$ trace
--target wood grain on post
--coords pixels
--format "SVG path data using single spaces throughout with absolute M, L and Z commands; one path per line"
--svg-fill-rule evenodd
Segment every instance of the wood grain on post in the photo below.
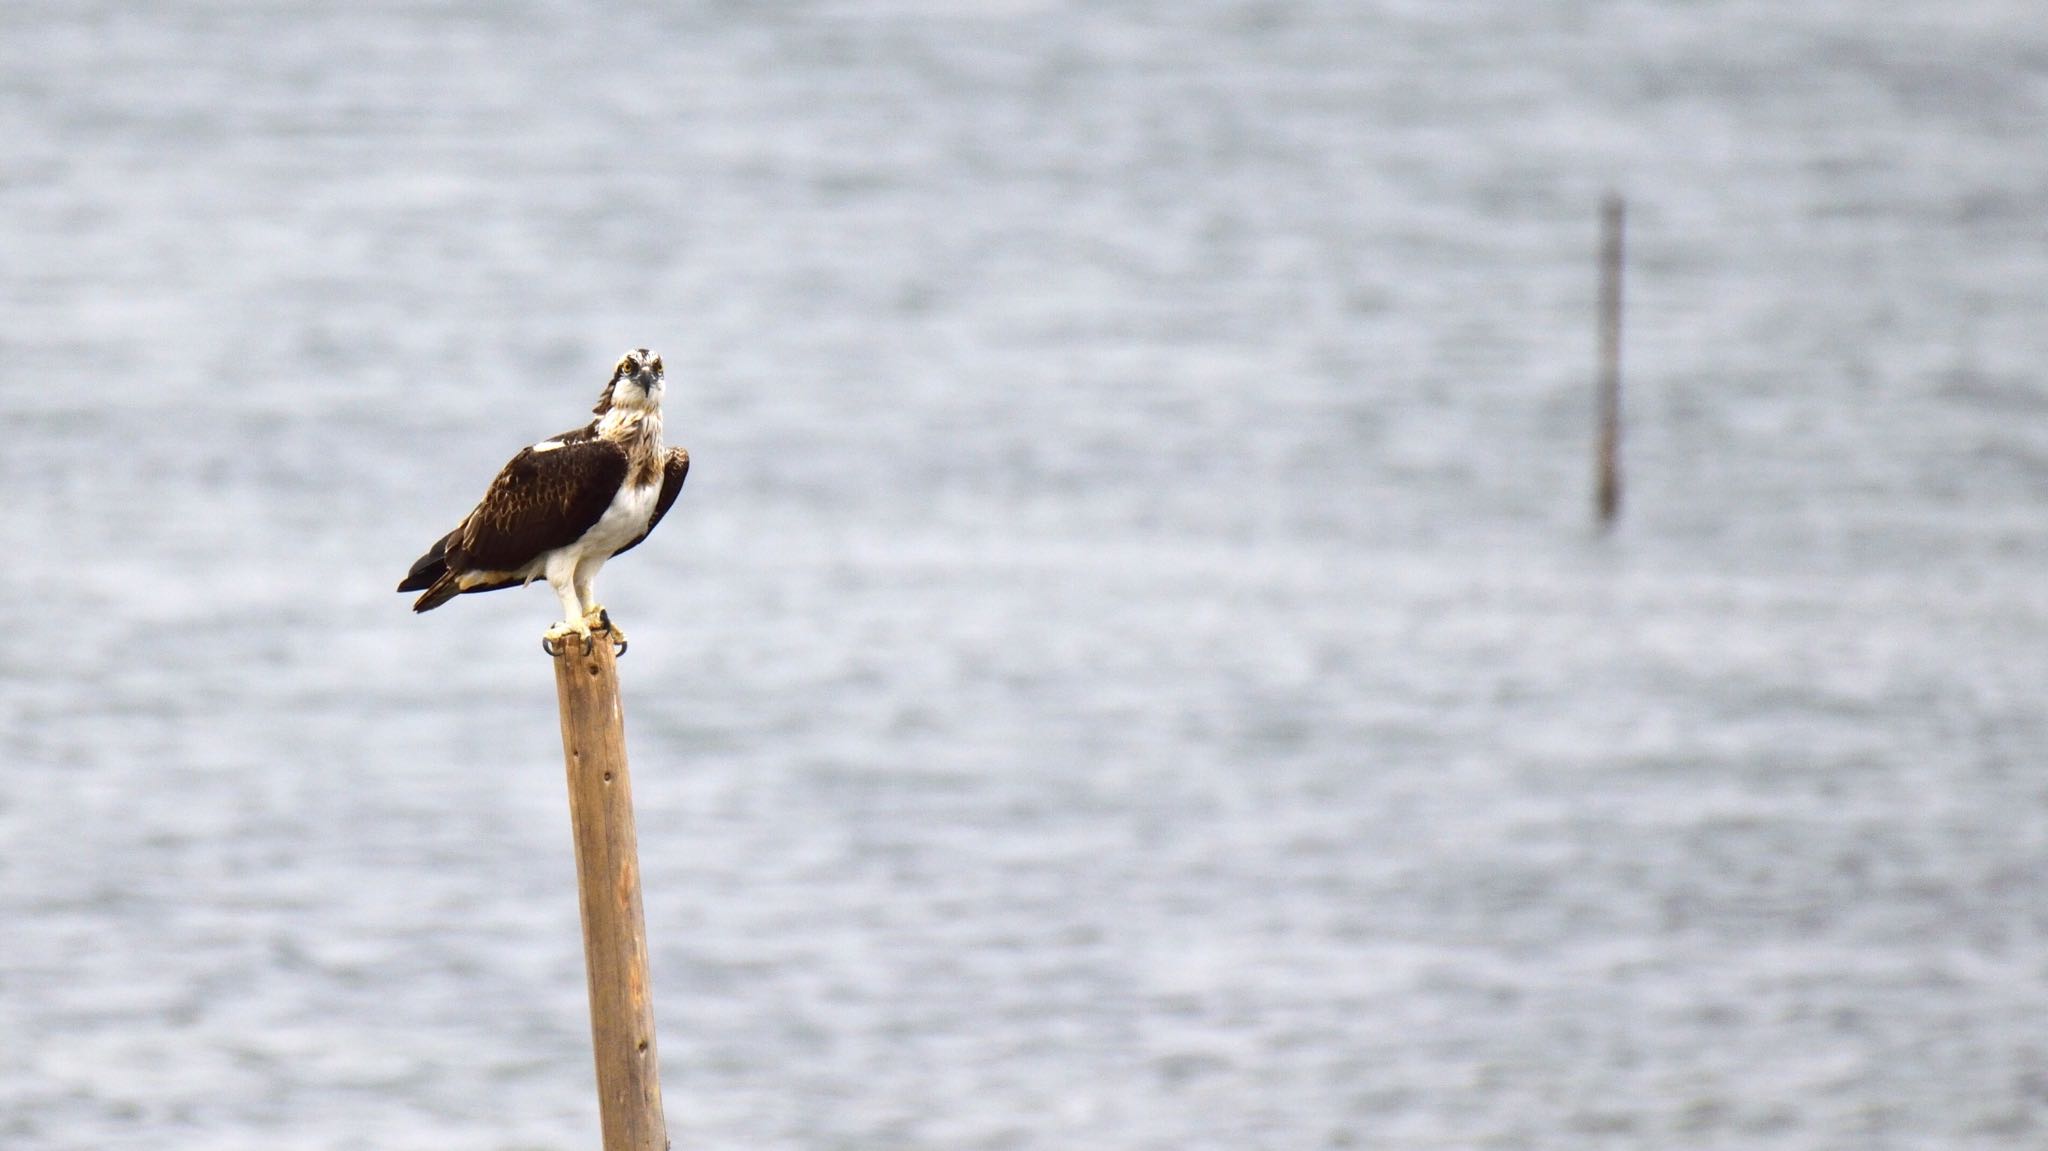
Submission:
M 1601 527 L 1609 527 L 1618 516 L 1622 493 L 1620 466 L 1621 404 L 1620 362 L 1622 314 L 1623 238 L 1625 202 L 1619 195 L 1610 193 L 1602 201 L 1600 266 L 1598 419 L 1596 511 Z
M 668 1145 L 660 1090 L 635 828 L 615 658 L 608 636 L 600 631 L 592 644 L 564 638 L 554 659 L 574 837 L 604 1151 L 665 1151 Z

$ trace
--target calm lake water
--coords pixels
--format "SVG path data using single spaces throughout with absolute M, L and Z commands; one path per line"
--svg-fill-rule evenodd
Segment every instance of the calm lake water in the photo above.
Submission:
M 602 19 L 575 5 L 11 3 L 0 12 L 0 582 L 10 607 L 0 695 L 0 1147 L 506 1151 L 594 1146 L 597 1131 L 569 838 L 540 589 L 470 598 L 416 619 L 390 587 L 517 446 L 580 423 L 621 350 L 652 345 L 670 365 L 669 433 L 696 461 L 684 498 L 650 543 L 606 571 L 603 597 L 636 641 L 624 664 L 668 1118 L 677 1149 L 2026 1148 L 2048 1141 L 2048 31 L 2033 3 L 1494 2 L 676 5 Z M 1630 196 L 1628 508 L 1608 538 L 1588 525 L 1596 202 L 1609 187 Z

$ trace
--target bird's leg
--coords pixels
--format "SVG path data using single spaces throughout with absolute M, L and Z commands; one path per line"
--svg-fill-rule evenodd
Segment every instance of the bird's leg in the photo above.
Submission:
M 598 564 L 593 562 L 580 566 L 573 581 L 584 623 L 594 631 L 609 632 L 617 654 L 624 654 L 628 646 L 628 642 L 623 631 L 612 622 L 605 608 L 595 600 L 593 584 Z
M 591 622 L 585 617 L 574 576 L 568 561 L 558 558 L 550 558 L 545 574 L 563 609 L 564 619 L 551 627 L 543 635 L 543 648 L 553 654 L 562 639 L 574 634 L 587 647 L 591 639 L 592 629 Z
M 579 616 L 595 628 L 603 615 L 605 609 L 595 599 L 593 588 L 595 569 L 590 565 L 583 565 L 576 573 L 573 580 Z

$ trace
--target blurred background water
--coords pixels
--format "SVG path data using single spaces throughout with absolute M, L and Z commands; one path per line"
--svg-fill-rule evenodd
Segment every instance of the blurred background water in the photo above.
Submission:
M 556 607 L 540 590 L 472 598 L 417 619 L 390 586 L 517 446 L 580 423 L 620 350 L 652 345 L 670 365 L 669 430 L 696 462 L 678 511 L 603 583 L 635 646 L 624 664 L 669 1121 L 677 1148 L 2030 1147 L 2048 1137 L 2048 378 L 2048 26 L 2031 3 L 1506 2 L 676 5 L 174 5 L 9 1 L 0 21 L 0 579 L 10 609 L 0 703 L 0 1147 L 528 1149 L 595 1145 L 596 1118 L 551 675 L 535 641 Z M 1628 507 L 1610 538 L 1588 527 L 1596 200 L 1610 186 L 1630 195 Z

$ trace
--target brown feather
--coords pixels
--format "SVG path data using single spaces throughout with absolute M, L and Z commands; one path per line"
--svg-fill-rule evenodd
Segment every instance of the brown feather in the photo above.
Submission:
M 412 609 L 416 614 L 428 611 L 440 606 L 460 593 L 459 576 L 445 570 L 415 602 Z
M 600 439 L 585 439 L 544 451 L 525 448 L 503 468 L 446 551 L 451 572 L 517 571 L 544 552 L 574 543 L 603 515 L 625 478 L 628 454 L 619 445 Z
M 399 592 L 421 591 L 428 588 L 447 571 L 445 555 L 446 548 L 455 534 L 451 532 L 440 539 L 422 556 L 415 562 L 397 588 Z

